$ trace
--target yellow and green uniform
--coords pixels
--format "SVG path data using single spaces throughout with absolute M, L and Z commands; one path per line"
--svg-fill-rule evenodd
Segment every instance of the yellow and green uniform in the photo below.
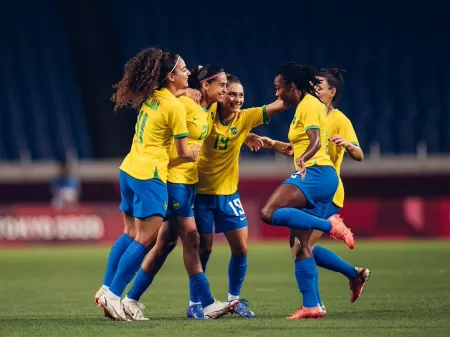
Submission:
M 120 167 L 120 183 L 122 202 L 120 208 L 123 212 L 139 218 L 146 218 L 153 215 L 158 215 L 164 217 L 167 209 L 167 168 L 169 161 L 169 154 L 174 138 L 183 138 L 189 135 L 186 123 L 186 112 L 180 101 L 167 89 L 162 89 L 157 91 L 145 101 L 140 110 L 135 128 L 135 133 L 130 151 L 123 161 Z
M 238 192 L 239 170 L 239 157 L 241 148 L 246 138 L 252 129 L 268 122 L 265 106 L 240 110 L 230 122 L 226 123 L 222 122 L 218 113 L 215 118 L 210 135 L 205 141 L 201 149 L 198 167 L 199 181 L 197 185 L 197 196 L 195 202 L 196 221 L 199 232 L 207 234 L 213 233 L 213 224 L 215 224 L 215 233 L 226 232 L 247 226 L 247 222 Z

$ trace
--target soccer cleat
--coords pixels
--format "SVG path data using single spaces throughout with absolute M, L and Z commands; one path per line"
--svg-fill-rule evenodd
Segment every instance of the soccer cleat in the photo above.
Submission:
M 187 319 L 204 319 L 205 317 L 203 307 L 202 308 L 201 304 L 193 304 L 195 305 L 190 305 L 187 310 Z
M 238 304 L 234 310 L 233 309 L 232 314 L 237 314 L 241 317 L 246 318 L 255 318 L 255 314 L 251 311 L 249 310 L 249 306 L 248 301 L 244 299 L 240 299 Z
M 297 312 L 293 314 L 286 318 L 288 320 L 294 320 L 309 319 L 313 319 L 324 318 L 324 313 L 320 310 L 322 310 L 319 305 L 317 307 L 313 308 L 306 308 L 302 306 Z
M 144 317 L 144 312 L 145 306 L 141 303 L 137 301 L 133 300 L 128 300 L 126 301 L 122 301 L 122 307 L 123 311 L 128 319 L 138 321 L 144 321 L 149 320 L 148 318 Z
M 322 302 L 322 304 L 321 309 L 324 316 L 325 316 L 329 313 L 328 312 L 326 308 Z
M 224 302 L 216 301 L 210 305 L 204 308 L 204 318 L 207 319 L 218 319 L 223 316 L 229 314 L 227 313 L 233 312 L 238 305 L 239 304 L 239 300 L 235 300 L 228 302 Z
M 96 292 L 96 293 L 94 297 L 94 301 L 98 307 L 100 307 L 98 302 L 100 297 L 108 291 L 108 289 L 103 286 Z
M 329 235 L 333 238 L 340 240 L 346 243 L 349 248 L 353 249 L 355 245 L 353 234 L 349 228 L 345 225 L 341 217 L 337 214 L 335 214 L 328 219 L 332 225 L 332 229 Z
M 371 274 L 370 270 L 366 268 L 360 268 L 356 267 L 357 275 L 354 279 L 349 281 L 350 289 L 352 293 L 351 294 L 350 302 L 353 303 L 358 300 L 362 293 L 365 287 L 365 286 L 369 279 Z
M 98 303 L 100 308 L 102 308 L 106 316 L 114 320 L 119 321 L 129 321 L 126 316 L 123 310 L 121 303 L 120 298 L 113 298 L 106 293 L 99 298 Z

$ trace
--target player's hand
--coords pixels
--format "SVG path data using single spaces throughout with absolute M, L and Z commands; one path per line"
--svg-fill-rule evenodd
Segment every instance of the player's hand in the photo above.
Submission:
M 186 90 L 185 95 L 193 100 L 198 104 L 200 104 L 202 97 L 202 95 L 200 91 L 195 89 L 189 88 L 184 89 Z
M 268 137 L 262 136 L 264 137 L 259 137 L 260 141 L 262 141 L 262 147 L 265 149 L 270 149 L 274 147 L 275 143 L 276 142 L 272 139 Z
M 350 142 L 349 142 L 344 139 L 339 135 L 338 134 L 331 136 L 329 139 L 331 142 L 338 146 L 344 147 L 346 148 L 349 144 L 350 146 Z
M 198 144 L 191 146 L 192 153 L 193 151 L 192 160 L 193 162 L 197 161 L 199 156 L 200 149 L 200 145 Z
M 290 144 L 282 148 L 282 153 L 287 156 L 291 156 L 291 158 L 294 154 L 293 148 L 292 144 Z
M 258 135 L 251 133 L 249 133 L 244 142 L 244 143 L 251 151 L 255 152 L 259 151 L 260 148 L 263 147 L 264 143 L 263 140 L 260 139 L 263 138 L 258 136 Z
M 285 110 L 286 110 L 291 106 L 286 104 L 285 103 L 285 102 L 281 100 L 281 98 L 276 99 L 281 102 Z
M 305 179 L 306 173 L 306 169 L 304 161 L 302 157 L 300 157 L 296 159 L 297 169 L 298 167 L 298 172 L 303 180 Z

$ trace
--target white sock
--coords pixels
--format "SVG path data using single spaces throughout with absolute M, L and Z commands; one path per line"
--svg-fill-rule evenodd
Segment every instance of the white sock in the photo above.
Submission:
M 101 288 L 106 291 L 110 290 L 109 289 L 109 286 L 103 285 L 102 284 Z
M 198 305 L 202 303 L 200 302 L 195 302 L 189 301 L 189 306 Z
M 127 296 L 121 301 L 124 302 L 129 302 L 136 301 L 127 297 L 129 296 Z
M 228 294 L 228 301 L 239 300 L 239 295 L 235 296 L 235 295 Z
M 114 300 L 116 300 L 120 301 L 120 296 L 118 296 L 113 293 L 112 293 L 109 289 L 106 295 L 111 299 Z

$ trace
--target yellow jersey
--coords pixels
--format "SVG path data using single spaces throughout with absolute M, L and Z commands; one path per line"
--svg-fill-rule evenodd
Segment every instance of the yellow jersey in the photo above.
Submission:
M 196 144 L 201 146 L 203 142 L 210 134 L 214 120 L 217 108 L 217 103 L 212 104 L 209 109 L 205 109 L 201 105 L 196 103 L 190 98 L 186 96 L 183 96 L 178 99 L 183 105 L 186 111 L 187 128 L 189 133 L 188 144 L 190 147 Z M 167 180 L 172 183 L 183 184 L 196 184 L 198 180 L 197 162 L 189 162 L 178 157 L 178 156 L 175 144 L 173 144 L 169 155 L 168 174 Z
M 232 195 L 238 190 L 239 170 L 239 160 L 240 150 L 247 136 L 252 129 L 269 121 L 266 115 L 266 106 L 261 107 L 245 109 L 238 112 L 233 120 L 224 125 L 221 120 L 217 112 L 210 135 L 205 141 L 201 149 L 198 164 L 199 181 L 197 185 L 197 193 L 201 194 L 218 195 Z
M 135 127 L 135 133 L 130 151 L 121 164 L 120 169 L 134 178 L 141 180 L 158 179 L 165 183 L 167 179 L 167 168 L 169 161 L 169 152 L 174 138 L 183 138 L 189 136 L 186 124 L 186 113 L 184 108 L 180 101 L 167 89 L 165 88 L 157 91 L 145 101 L 141 108 Z
M 313 157 L 305 163 L 305 167 L 316 166 L 331 166 L 333 165 L 328 154 L 327 117 L 327 110 L 324 104 L 317 98 L 312 95 L 307 94 L 297 106 L 294 117 L 291 123 L 288 135 L 288 139 L 293 146 L 294 154 L 294 164 L 296 171 L 298 168 L 295 159 L 299 158 L 306 150 L 310 143 L 308 138 L 307 131 L 311 129 L 320 129 L 320 137 L 321 147 Z
M 347 141 L 359 147 L 359 143 L 355 131 L 351 122 L 340 110 L 336 109 L 328 114 L 327 119 L 327 126 L 328 134 L 330 137 L 337 134 L 343 137 Z M 333 203 L 337 206 L 341 208 L 343 207 L 345 194 L 343 184 L 340 178 L 340 171 L 345 151 L 346 151 L 344 147 L 337 146 L 333 143 L 329 141 L 328 146 L 329 155 L 332 162 L 339 177 L 339 183 L 338 188 L 333 199 Z

